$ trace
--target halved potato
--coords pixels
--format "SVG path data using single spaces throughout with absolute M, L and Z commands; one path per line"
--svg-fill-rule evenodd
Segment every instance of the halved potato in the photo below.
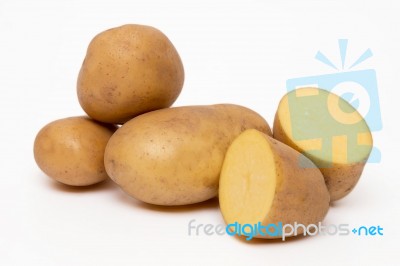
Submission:
M 335 94 L 316 88 L 301 88 L 288 93 L 281 99 L 275 118 L 273 132 L 274 138 L 281 141 L 302 153 L 317 165 L 323 173 L 332 201 L 340 199 L 347 195 L 356 185 L 360 177 L 373 145 L 372 136 L 367 124 L 359 112 L 343 99 Z
M 325 216 L 329 208 L 329 193 L 324 182 L 322 174 L 311 161 L 290 147 L 254 129 L 249 129 L 237 137 L 230 146 L 226 154 L 221 173 L 219 188 L 219 199 L 221 211 L 227 225 L 236 223 L 243 225 L 248 224 L 252 225 L 260 223 L 264 226 L 272 224 L 291 224 L 300 223 L 306 226 L 320 222 Z M 281 237 L 280 235 L 258 234 L 253 237 L 264 238 L 274 238 Z M 298 163 L 299 158 L 309 167 L 301 167 Z M 299 228 L 297 234 L 304 233 L 303 229 Z

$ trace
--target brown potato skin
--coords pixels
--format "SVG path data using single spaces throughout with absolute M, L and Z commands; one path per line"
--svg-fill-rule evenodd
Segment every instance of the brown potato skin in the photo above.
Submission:
M 274 199 L 269 213 L 263 222 L 264 226 L 271 223 L 276 224 L 282 221 L 282 224 L 290 224 L 294 225 L 295 222 L 306 225 L 313 224 L 317 224 L 323 220 L 329 210 L 330 196 L 324 181 L 323 175 L 315 165 L 307 158 L 292 148 L 268 136 L 265 136 L 271 147 L 275 153 L 275 160 L 277 175 L 277 185 Z M 303 167 L 299 164 L 299 160 L 307 161 L 310 167 Z M 297 234 L 303 234 L 303 229 L 299 228 Z M 272 237 L 267 235 L 265 238 L 280 238 L 281 236 Z
M 235 137 L 248 128 L 255 128 L 271 136 L 271 131 L 266 121 L 255 112 L 242 106 L 227 104 L 222 105 L 177 107 L 155 111 L 141 115 L 124 124 L 113 136 L 108 143 L 105 154 L 105 165 L 107 173 L 123 190 L 136 199 L 152 204 L 163 205 L 180 205 L 197 203 L 217 196 L 219 177 L 226 150 Z
M 50 177 L 64 184 L 75 186 L 85 186 L 94 184 L 102 181 L 108 178 L 104 165 L 104 153 L 107 142 L 118 127 L 111 125 L 106 125 L 93 120 L 87 117 L 69 117 L 51 122 L 41 129 L 37 135 L 34 144 L 34 154 L 35 160 L 40 169 Z
M 171 106 L 179 95 L 182 89 L 184 81 L 184 69 L 179 55 L 172 43 L 162 32 L 155 28 L 149 26 L 129 24 L 107 30 L 95 36 L 89 45 L 87 53 L 78 76 L 77 87 L 78 99 L 85 112 L 91 117 L 96 120 L 108 123 L 123 123 L 136 116 L 143 113 Z
M 346 164 L 332 163 L 332 166 L 328 168 L 319 168 L 323 175 L 328 189 L 330 193 L 330 198 L 332 202 L 343 198 L 349 194 L 354 188 L 358 182 L 360 178 L 367 160 L 369 158 L 365 158 L 364 162 L 355 163 L 351 164 Z M 273 128 L 273 137 L 278 140 L 301 152 L 301 150 L 291 139 L 282 128 L 280 119 L 277 112 L 275 116 Z M 317 166 L 320 165 L 318 158 L 309 157 Z

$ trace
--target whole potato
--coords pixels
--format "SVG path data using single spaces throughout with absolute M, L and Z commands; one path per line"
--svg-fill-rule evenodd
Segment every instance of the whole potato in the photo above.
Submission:
M 126 25 L 107 30 L 94 37 L 89 46 L 78 77 L 77 88 L 79 102 L 86 113 L 95 120 L 110 123 L 124 123 L 133 117 L 146 112 L 171 106 L 179 95 L 184 84 L 184 69 L 179 55 L 175 48 L 168 38 L 159 30 L 149 26 L 139 25 Z
M 248 128 L 254 128 L 271 135 L 270 127 L 264 119 L 254 111 L 238 105 L 223 104 L 207 106 L 188 106 L 159 110 L 141 115 L 124 124 L 111 138 L 107 146 L 105 154 L 105 165 L 107 173 L 124 191 L 135 198 L 145 202 L 160 205 L 182 205 L 200 202 L 217 196 L 219 176 L 226 150 L 235 137 Z
M 50 177 L 64 184 L 76 186 L 84 186 L 94 184 L 104 180 L 108 177 L 104 165 L 104 153 L 106 145 L 108 141 L 116 129 L 116 127 L 97 122 L 85 117 L 72 117 L 61 119 L 50 123 L 40 130 L 36 137 L 34 144 L 34 155 L 36 162 L 40 169 Z

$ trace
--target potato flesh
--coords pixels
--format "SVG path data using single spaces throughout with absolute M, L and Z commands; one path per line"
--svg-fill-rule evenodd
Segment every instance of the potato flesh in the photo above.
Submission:
M 271 149 L 262 136 L 254 133 L 250 136 L 243 136 L 232 143 L 226 155 L 221 173 L 219 197 L 220 201 L 220 206 L 226 222 L 231 223 L 237 222 L 241 224 L 249 223 L 254 224 L 264 220 L 270 209 L 274 198 L 276 183 L 276 169 L 273 161 L 274 157 Z
M 361 115 L 349 104 L 338 96 L 321 89 L 313 88 L 302 88 L 289 93 L 281 100 L 277 114 L 280 124 L 282 130 L 299 150 L 306 153 L 308 157 L 315 158 L 320 161 L 319 165 L 324 166 L 323 164 L 329 167 L 331 163 L 350 164 L 365 161 L 371 151 L 372 145 L 372 137 L 368 127 Z
M 255 224 L 259 222 L 264 226 L 271 224 L 289 224 L 300 223 L 304 225 L 315 224 L 322 221 L 329 208 L 329 193 L 324 182 L 322 174 L 311 161 L 290 147 L 256 130 L 250 129 L 238 136 L 229 147 L 223 165 L 220 178 L 219 197 L 221 211 L 226 223 L 231 224 L 237 222 L 241 224 Z M 278 238 L 281 236 L 261 235 L 256 235 L 257 238 Z M 299 160 L 306 162 L 309 167 L 305 168 L 298 165 Z M 300 234 L 304 231 L 300 230 L 296 233 Z
M 348 103 L 338 96 L 318 88 L 301 88 L 289 93 L 282 98 L 275 117 L 274 126 L 274 137 L 302 153 L 314 162 L 322 171 L 333 201 L 340 199 L 349 194 L 358 182 L 373 145 L 372 136 L 367 124 L 359 113 Z

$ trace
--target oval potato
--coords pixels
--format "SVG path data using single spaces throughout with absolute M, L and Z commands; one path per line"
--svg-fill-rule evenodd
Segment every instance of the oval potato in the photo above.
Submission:
M 85 186 L 94 184 L 102 181 L 108 178 L 104 165 L 104 152 L 108 141 L 116 129 L 116 126 L 102 124 L 86 117 L 70 117 L 52 122 L 41 129 L 37 135 L 34 144 L 34 155 L 36 162 L 40 169 L 50 177 L 64 184 L 76 186 Z
M 86 113 L 95 120 L 110 123 L 124 123 L 133 117 L 143 113 L 171 106 L 181 92 L 184 81 L 184 69 L 179 55 L 172 43 L 162 32 L 155 28 L 148 26 L 131 24 L 109 29 L 95 36 L 89 45 L 88 50 L 80 71 L 77 84 L 77 91 L 80 104 Z
M 271 135 L 270 127 L 262 117 L 253 111 L 241 106 L 225 104 L 206 106 L 188 106 L 159 110 L 141 115 L 124 124 L 113 136 L 108 143 L 105 154 L 105 164 L 107 173 L 124 191 L 135 198 L 145 202 L 160 205 L 180 205 L 196 203 L 210 199 L 217 195 L 219 176 L 226 150 L 233 139 L 244 130 L 251 128 L 255 128 L 267 134 Z

